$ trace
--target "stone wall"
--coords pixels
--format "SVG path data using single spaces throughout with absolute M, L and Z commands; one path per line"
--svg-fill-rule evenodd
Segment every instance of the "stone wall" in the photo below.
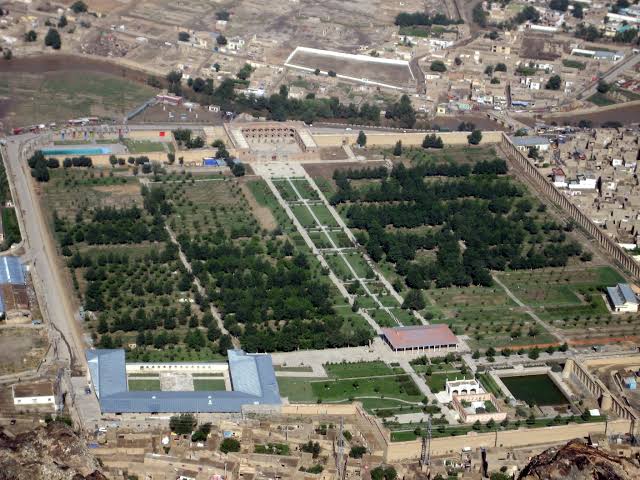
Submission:
M 500 447 L 522 447 L 532 445 L 556 443 L 563 443 L 575 438 L 585 437 L 592 433 L 604 433 L 606 427 L 608 435 L 616 433 L 624 434 L 629 432 L 631 422 L 627 420 L 617 420 L 609 422 L 590 423 L 517 430 L 502 431 L 487 433 L 478 433 L 472 432 L 464 436 L 437 438 L 431 440 L 431 455 L 459 454 L 462 448 L 469 447 L 473 449 Z M 417 440 L 408 442 L 393 442 L 388 445 L 385 461 L 390 462 L 420 458 L 422 441 Z

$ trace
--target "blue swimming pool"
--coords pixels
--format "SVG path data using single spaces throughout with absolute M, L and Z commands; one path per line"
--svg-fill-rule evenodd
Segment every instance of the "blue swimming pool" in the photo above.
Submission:
M 78 148 L 48 148 L 42 149 L 42 153 L 46 156 L 62 156 L 67 155 L 69 156 L 94 155 L 111 154 L 111 149 L 106 147 L 82 147 Z

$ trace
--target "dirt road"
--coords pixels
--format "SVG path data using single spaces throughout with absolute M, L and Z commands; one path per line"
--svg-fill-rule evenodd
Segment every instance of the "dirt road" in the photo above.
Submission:
M 85 343 L 83 339 L 80 323 L 69 297 L 69 293 L 64 287 L 65 283 L 56 262 L 57 254 L 54 242 L 40 206 L 27 163 L 22 154 L 31 152 L 35 136 L 26 135 L 7 139 L 7 144 L 3 151 L 3 157 L 16 208 L 19 223 L 26 250 L 32 260 L 31 270 L 34 284 L 42 303 L 41 308 L 45 317 L 61 335 L 68 350 L 64 348 L 58 349 L 60 360 L 67 360 L 72 370 L 86 371 L 86 361 L 84 355 Z

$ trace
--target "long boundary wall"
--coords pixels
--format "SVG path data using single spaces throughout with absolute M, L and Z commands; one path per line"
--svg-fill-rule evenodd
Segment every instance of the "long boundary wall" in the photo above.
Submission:
M 631 422 L 627 420 L 617 420 L 608 422 L 577 424 L 529 429 L 512 430 L 478 434 L 474 433 L 463 436 L 437 438 L 431 439 L 431 455 L 459 454 L 462 448 L 469 447 L 473 449 L 481 448 L 506 447 L 522 447 L 532 445 L 566 442 L 576 438 L 586 437 L 591 433 L 604 433 L 606 428 L 607 434 L 624 434 L 629 432 Z M 403 460 L 420 458 L 422 442 L 417 440 L 408 442 L 393 442 L 388 445 L 385 462 L 395 462 Z
M 581 211 L 573 204 L 550 182 L 531 164 L 523 153 L 521 153 L 505 133 L 502 137 L 501 147 L 510 158 L 521 165 L 531 181 L 541 188 L 544 193 L 555 203 L 571 216 L 572 219 L 588 232 L 623 269 L 627 271 L 635 278 L 640 278 L 640 265 L 633 260 L 633 259 Z
M 572 375 L 594 395 L 597 399 L 604 398 L 610 399 L 610 405 L 606 405 L 602 400 L 602 410 L 611 411 L 618 416 L 627 420 L 631 420 L 631 429 L 634 430 L 638 422 L 638 418 L 632 410 L 619 400 L 617 396 L 612 394 L 602 382 L 590 373 L 586 366 L 570 357 L 565 364 L 562 376 L 566 378 Z M 608 399 L 605 403 L 609 403 Z

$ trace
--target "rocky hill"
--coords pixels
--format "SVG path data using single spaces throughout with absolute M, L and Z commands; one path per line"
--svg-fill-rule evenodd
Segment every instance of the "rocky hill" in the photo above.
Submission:
M 523 480 L 635 480 L 640 479 L 640 464 L 637 458 L 631 459 L 619 458 L 604 450 L 590 447 L 578 440 L 574 440 L 560 448 L 551 448 L 534 457 L 522 471 L 518 479 Z
M 57 422 L 53 422 L 47 426 L 14 436 L 0 430 L 0 480 L 106 480 L 105 476 L 99 471 L 99 466 L 97 461 L 90 452 L 83 440 L 75 434 L 71 428 L 64 424 Z

